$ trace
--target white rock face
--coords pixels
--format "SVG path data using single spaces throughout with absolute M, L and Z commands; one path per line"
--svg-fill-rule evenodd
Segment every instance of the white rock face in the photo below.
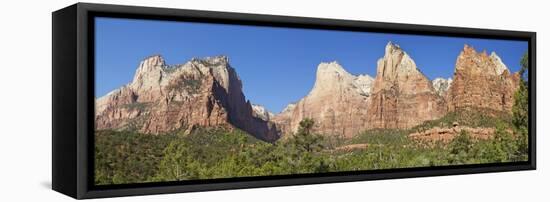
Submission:
M 391 41 L 386 45 L 384 57 L 378 60 L 378 67 L 384 67 L 378 70 L 382 72 L 377 72 L 377 76 L 382 75 L 386 79 L 396 79 L 394 78 L 388 78 L 386 77 L 397 76 L 402 77 L 413 74 L 417 74 L 419 71 L 414 61 L 410 57 L 407 53 L 402 50 L 399 45 L 395 44 L 394 45 Z
M 317 68 L 316 79 L 313 89 L 309 93 L 308 97 L 322 96 L 322 94 L 329 92 L 333 90 L 354 89 L 362 95 L 366 96 L 370 95 L 370 93 L 374 79 L 370 76 L 365 74 L 363 75 L 355 76 L 349 73 L 337 62 L 333 61 L 328 63 L 320 63 Z
M 363 75 L 358 75 L 355 79 L 354 83 L 356 86 L 360 91 L 360 93 L 361 93 L 368 96 L 371 93 L 372 87 L 374 80 L 375 79 L 370 76 L 365 74 Z
M 355 76 L 347 72 L 338 62 L 319 63 L 317 68 L 316 79 L 315 83 L 309 94 L 294 104 L 290 104 L 280 113 L 274 116 L 271 120 L 277 124 L 277 128 L 281 130 L 286 137 L 296 132 L 299 126 L 299 122 L 306 118 L 312 118 L 315 122 L 315 131 L 325 135 L 339 135 L 349 137 L 357 134 L 366 127 L 366 111 L 373 82 L 373 78 L 368 75 L 363 75 Z
M 139 94 L 151 92 L 156 95 L 162 91 L 162 86 L 166 84 L 166 73 L 164 69 L 166 65 L 164 59 L 159 55 L 155 55 L 147 58 L 140 63 L 137 69 L 133 80 L 129 86 L 133 91 Z M 154 98 L 144 96 L 140 101 L 150 102 Z
M 296 107 L 296 103 L 290 103 L 292 104 L 288 104 L 280 113 L 284 113 L 291 112 Z
M 109 99 L 107 98 L 111 97 L 111 95 L 116 93 L 120 91 L 120 89 L 116 89 L 99 98 L 95 99 L 95 111 L 96 115 L 99 114 L 100 114 L 107 108 L 109 103 Z
M 270 112 L 263 106 L 255 104 L 253 104 L 251 105 L 254 113 L 253 115 L 258 118 L 259 118 L 265 121 L 269 121 L 274 115 L 274 114 Z
M 446 79 L 442 78 L 435 78 L 432 82 L 432 84 L 435 90 L 440 96 L 444 96 L 450 87 L 452 83 L 452 79 L 450 78 Z
M 490 56 L 491 61 L 496 65 L 495 68 L 495 73 L 496 75 L 500 75 L 506 70 L 508 70 L 507 66 L 503 63 L 500 57 L 494 52 L 492 52 Z

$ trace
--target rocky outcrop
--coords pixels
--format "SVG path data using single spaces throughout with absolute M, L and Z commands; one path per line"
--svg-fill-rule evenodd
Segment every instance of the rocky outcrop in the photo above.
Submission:
M 141 62 L 136 72 L 132 82 L 96 100 L 96 129 L 137 130 L 143 133 L 160 134 L 176 131 L 184 131 L 189 132 L 199 127 L 211 127 L 238 128 L 266 141 L 274 141 L 279 138 L 275 125 L 255 116 L 250 102 L 246 101 L 242 91 L 242 84 L 234 69 L 230 66 L 227 58 L 223 56 L 200 59 L 194 59 L 182 65 L 167 66 L 161 56 L 152 56 Z
M 255 104 L 252 104 L 253 114 L 254 116 L 259 118 L 265 121 L 269 121 L 274 115 L 274 114 L 270 112 L 263 106 Z
M 413 140 L 418 141 L 425 143 L 438 143 L 436 142 L 448 143 L 458 136 L 463 131 L 471 138 L 475 140 L 485 140 L 494 138 L 495 134 L 495 128 L 483 128 L 481 127 L 475 128 L 464 126 L 454 126 L 451 128 L 444 128 L 436 127 L 423 131 L 409 134 L 408 137 Z M 506 132 L 511 132 L 510 130 Z
M 440 118 L 445 114 L 445 102 L 435 91 L 430 80 L 425 77 L 417 68 L 415 63 L 406 52 L 403 51 L 399 46 L 389 42 L 386 47 L 384 57 L 378 60 L 377 73 L 372 89 L 370 102 L 367 108 L 367 120 L 369 128 L 409 128 L 425 121 Z
M 300 121 L 306 118 L 312 118 L 315 122 L 316 126 L 314 130 L 319 133 L 327 135 L 337 135 L 350 137 L 360 132 L 366 128 L 367 107 L 372 83 L 373 79 L 367 75 L 363 75 L 355 76 L 347 72 L 341 65 L 336 62 L 322 63 L 318 65 L 315 84 L 309 94 L 294 104 L 289 105 L 279 114 L 275 115 L 272 119 L 278 126 L 285 135 L 291 134 L 297 131 Z
M 452 84 L 447 94 L 448 111 L 453 111 L 463 109 L 476 109 L 481 108 L 507 112 L 511 112 L 513 104 L 513 95 L 519 84 L 520 77 L 518 73 L 511 74 L 506 66 L 502 62 L 500 58 L 494 52 L 489 55 L 484 51 L 479 53 L 471 46 L 465 45 L 457 60 Z
M 433 87 L 437 94 L 444 97 L 446 94 L 452 83 L 452 79 L 450 78 L 446 79 L 442 78 L 435 78 L 432 82 Z

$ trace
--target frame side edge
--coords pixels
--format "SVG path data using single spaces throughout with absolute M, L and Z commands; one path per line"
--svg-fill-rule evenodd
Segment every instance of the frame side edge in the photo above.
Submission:
M 73 86 L 76 84 L 75 72 L 76 56 L 76 5 L 72 5 L 52 13 L 52 189 L 63 194 L 76 198 L 76 150 L 77 146 L 76 141 L 76 123 L 75 119 L 76 111 L 76 92 Z
M 536 32 L 532 32 L 529 42 L 530 43 L 529 58 L 529 68 L 528 72 L 529 76 L 529 95 L 530 99 L 529 104 L 529 113 L 531 113 L 529 116 L 530 123 L 529 130 L 529 136 L 531 144 L 529 145 L 530 157 L 532 169 L 536 170 L 536 137 L 537 133 L 536 122 L 537 119 L 536 114 L 536 98 L 537 100 L 536 91 L 536 51 Z

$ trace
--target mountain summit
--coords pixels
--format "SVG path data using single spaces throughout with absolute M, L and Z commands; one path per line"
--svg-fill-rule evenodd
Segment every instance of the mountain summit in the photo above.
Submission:
M 272 120 L 277 124 L 284 134 L 288 134 L 296 132 L 300 121 L 305 118 L 313 118 L 317 126 L 316 131 L 322 133 L 327 133 L 337 135 L 341 135 L 349 137 L 359 132 L 365 128 L 366 122 L 365 118 L 367 114 L 367 102 L 372 84 L 372 78 L 367 75 L 356 76 L 349 73 L 339 64 L 335 61 L 326 63 L 320 63 L 317 68 L 316 79 L 313 87 L 307 95 L 296 103 L 288 106 L 282 113 L 276 115 Z
M 430 80 L 419 71 L 415 63 L 406 52 L 397 45 L 390 42 L 386 45 L 384 56 L 378 60 L 377 73 L 373 86 L 371 100 L 368 107 L 369 113 L 367 117 L 369 128 L 409 128 L 425 121 L 439 118 L 443 116 L 445 111 L 444 101 L 435 91 Z
M 177 131 L 188 133 L 198 128 L 207 127 L 238 128 L 260 139 L 267 141 L 274 141 L 279 138 L 275 125 L 255 116 L 250 102 L 245 100 L 241 81 L 225 56 L 212 57 L 201 59 L 194 59 L 182 65 L 167 66 L 161 56 L 151 56 L 142 61 L 138 67 L 132 82 L 96 100 L 96 129 L 135 130 L 145 133 L 159 134 Z
M 479 53 L 471 46 L 465 45 L 463 49 L 457 58 L 455 70 L 452 84 L 447 94 L 447 98 L 449 111 L 454 111 L 464 109 L 477 109 L 481 108 L 507 112 L 511 111 L 513 104 L 513 96 L 519 84 L 520 76 L 518 73 L 511 74 L 498 55 L 494 52 L 489 55 L 484 51 Z

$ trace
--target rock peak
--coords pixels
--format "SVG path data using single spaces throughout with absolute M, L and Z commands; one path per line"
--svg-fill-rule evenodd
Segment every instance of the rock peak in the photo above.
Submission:
M 224 55 L 220 55 L 216 56 L 200 58 L 193 58 L 185 65 L 189 67 L 196 68 L 203 74 L 212 74 L 219 83 L 227 92 L 231 91 L 230 87 L 231 88 L 235 88 L 235 91 L 240 91 L 242 87 L 242 84 L 239 77 L 236 72 L 229 63 L 229 58 Z
M 180 130 L 187 134 L 199 127 L 238 128 L 261 140 L 272 142 L 279 138 L 279 132 L 274 124 L 266 121 L 271 115 L 265 108 L 258 106 L 252 107 L 250 101 L 246 101 L 242 88 L 242 84 L 236 72 L 228 63 L 227 57 L 220 56 L 197 59 L 178 65 L 167 66 L 159 55 L 153 55 L 141 61 L 132 82 L 101 98 L 96 99 L 97 107 L 95 120 L 97 129 L 110 129 L 119 130 L 134 129 L 147 134 L 162 134 L 173 131 Z M 128 107 L 129 104 L 139 104 L 139 107 Z M 261 113 L 255 114 L 254 109 Z M 259 114 L 260 118 L 254 117 Z
M 464 44 L 463 51 L 466 52 L 472 52 L 470 51 L 476 52 L 473 46 L 472 46 L 468 44 Z
M 389 41 L 386 47 L 384 56 L 378 60 L 377 69 L 377 77 L 382 78 L 386 80 L 393 80 L 401 76 L 405 76 L 415 74 L 421 74 L 419 70 L 418 70 L 414 61 L 400 46 Z
M 493 51 L 494 52 L 491 52 L 490 56 L 489 56 L 491 60 L 495 65 L 495 72 L 497 75 L 501 75 L 504 71 L 508 70 L 507 66 L 503 63 L 500 57 Z
M 139 66 L 136 71 L 132 83 L 130 84 L 134 89 L 147 88 L 159 85 L 162 78 L 163 70 L 166 66 L 165 61 L 161 55 L 153 55 L 146 58 L 140 62 Z
M 146 74 L 152 71 L 156 71 L 160 70 L 166 65 L 165 62 L 164 58 L 160 55 L 152 55 L 147 57 L 141 61 L 137 70 L 136 71 L 136 76 L 139 74 Z
M 337 61 L 333 61 L 331 62 L 323 62 L 318 65 L 317 70 L 317 75 L 321 74 L 330 73 L 336 73 L 345 74 L 349 74 Z
M 518 81 L 508 75 L 509 71 L 500 58 L 495 52 L 491 52 L 489 56 L 486 51 L 478 52 L 472 47 L 468 45 L 464 45 L 464 49 L 457 58 L 452 86 L 449 88 L 447 99 L 448 111 L 454 111 L 472 107 L 481 108 L 485 108 L 498 111 L 505 111 L 510 112 L 513 105 L 513 97 Z
M 386 46 L 385 49 L 385 53 L 386 55 L 390 55 L 397 51 L 402 52 L 402 50 L 399 45 L 394 43 L 390 41 L 389 41 Z
M 265 121 L 269 121 L 274 115 L 274 114 L 267 110 L 264 106 L 257 104 L 251 104 L 253 115 L 254 116 L 261 119 Z
M 310 92 L 308 96 L 313 97 L 319 95 L 327 95 L 340 93 L 344 91 L 350 90 L 357 91 L 360 95 L 369 96 L 373 81 L 373 78 L 366 74 L 360 75 L 353 75 L 345 70 L 338 62 L 334 61 L 332 62 L 323 62 L 318 65 L 315 83 L 313 88 Z
M 291 135 L 298 130 L 300 121 L 305 118 L 313 118 L 316 122 L 315 132 L 333 135 L 341 135 L 349 137 L 358 133 L 362 130 L 365 123 L 361 121 L 366 115 L 370 92 L 373 80 L 371 76 L 365 75 L 355 76 L 346 71 L 337 61 L 331 62 L 323 62 L 318 65 L 317 70 L 316 79 L 313 87 L 308 94 L 296 103 L 289 104 L 282 112 L 274 116 L 271 120 L 276 123 L 284 134 Z
M 346 71 L 338 62 L 334 61 L 332 62 L 323 62 L 318 65 L 317 70 L 315 83 L 312 92 L 320 91 L 324 91 L 328 88 L 332 88 L 336 86 L 347 85 L 351 83 L 355 78 L 355 76 Z
M 164 59 L 161 55 L 157 54 L 158 55 L 152 55 L 147 57 L 141 62 L 140 67 L 145 66 L 151 67 L 156 66 L 163 66 L 165 65 L 165 61 Z
M 457 63 L 462 63 L 468 61 L 473 64 L 467 65 L 457 65 L 456 70 L 462 68 L 468 68 L 477 67 L 481 70 L 486 72 L 492 75 L 501 75 L 504 71 L 508 70 L 507 66 L 503 63 L 501 59 L 497 54 L 497 53 L 493 51 L 488 55 L 486 50 L 480 51 L 482 52 L 477 52 L 473 46 L 465 44 L 463 50 L 460 54 L 457 60 Z

